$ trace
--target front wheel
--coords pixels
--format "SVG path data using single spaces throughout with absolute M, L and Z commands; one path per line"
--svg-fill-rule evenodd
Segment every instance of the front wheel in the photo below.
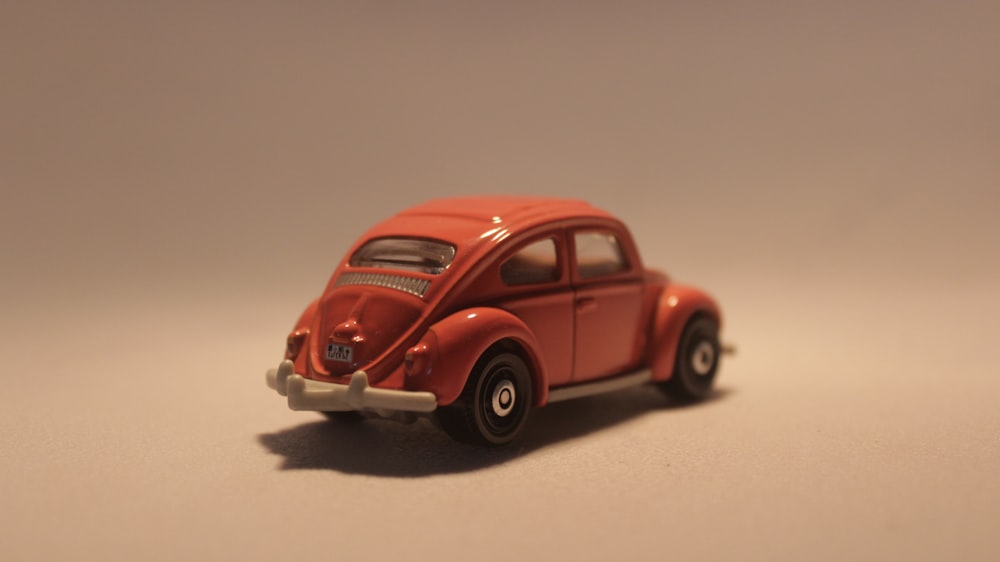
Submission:
M 690 402 L 706 398 L 711 392 L 718 366 L 720 351 L 717 321 L 707 316 L 698 316 L 689 322 L 682 333 L 678 346 L 674 370 L 670 379 L 659 384 L 660 388 L 672 398 L 684 402 Z
M 482 357 L 473 370 L 462 393 L 455 403 L 437 410 L 437 416 L 443 429 L 455 439 L 473 444 L 491 446 L 505 445 L 515 439 L 526 422 L 532 404 L 533 396 L 530 371 L 522 359 L 513 353 L 503 352 Z

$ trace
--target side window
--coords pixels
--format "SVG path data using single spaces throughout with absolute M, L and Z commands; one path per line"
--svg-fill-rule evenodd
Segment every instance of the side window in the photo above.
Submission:
M 596 231 L 575 232 L 574 238 L 578 270 L 580 278 L 587 279 L 618 273 L 628 269 L 628 263 L 615 236 L 611 233 Z
M 508 285 L 518 285 L 544 283 L 557 281 L 561 275 L 557 258 L 555 240 L 551 238 L 547 238 L 528 245 L 520 250 L 501 265 L 500 270 L 501 280 Z

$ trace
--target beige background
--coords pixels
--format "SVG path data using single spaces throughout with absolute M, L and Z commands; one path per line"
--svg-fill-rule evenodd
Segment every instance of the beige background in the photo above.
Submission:
M 0 560 L 31 560 L 325 559 L 656 560 L 662 559 L 995 560 L 1000 557 L 1000 379 L 997 372 L 1000 254 L 1000 9 L 996 2 L 564 2 L 6 3 L 0 10 L 0 205 L 2 398 L 0 412 Z M 424 421 L 411 427 L 381 421 L 344 429 L 292 411 L 264 387 L 263 371 L 278 361 L 286 333 L 352 239 L 375 220 L 426 198 L 471 193 L 537 193 L 585 198 L 621 216 L 633 228 L 646 261 L 714 292 L 727 314 L 726 338 L 740 347 L 721 372 L 717 397 L 704 405 L 677 409 L 645 387 L 538 410 L 521 445 L 486 452 L 454 444 Z

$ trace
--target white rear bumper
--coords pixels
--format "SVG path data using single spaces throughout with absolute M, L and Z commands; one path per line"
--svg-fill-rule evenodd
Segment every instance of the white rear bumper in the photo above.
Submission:
M 268 386 L 287 398 L 289 408 L 293 410 L 326 411 L 373 410 L 383 414 L 391 412 L 433 412 L 438 404 L 435 395 L 428 392 L 382 389 L 369 386 L 367 375 L 364 371 L 356 371 L 352 376 L 348 385 L 311 380 L 294 373 L 294 367 L 292 361 L 284 360 L 277 369 L 269 369 L 266 374 L 266 381 Z

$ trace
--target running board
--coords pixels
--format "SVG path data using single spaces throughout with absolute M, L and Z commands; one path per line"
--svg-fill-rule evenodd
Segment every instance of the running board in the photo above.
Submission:
M 555 402 L 615 391 L 644 384 L 652 380 L 652 372 L 648 368 L 632 373 L 598 381 L 553 389 L 549 390 L 547 403 Z

